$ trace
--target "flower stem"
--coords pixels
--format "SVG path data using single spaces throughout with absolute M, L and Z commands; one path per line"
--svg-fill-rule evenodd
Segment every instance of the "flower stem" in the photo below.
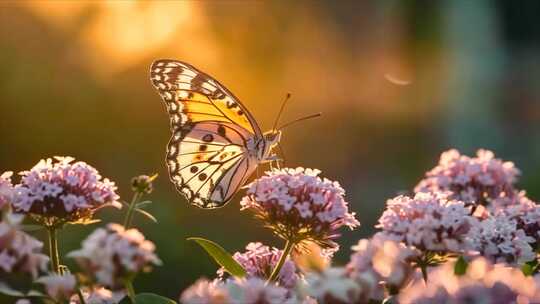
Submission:
M 60 274 L 60 265 L 58 249 L 57 230 L 57 229 L 53 227 L 49 227 L 48 229 L 49 251 L 51 262 L 52 271 L 55 273 Z
M 77 288 L 77 294 L 79 298 L 80 302 L 80 304 L 86 304 L 86 302 L 82 293 L 81 289 L 79 288 Z
M 131 202 L 128 208 L 128 209 L 124 222 L 124 228 L 127 229 L 128 229 L 131 224 L 135 209 L 137 203 L 142 195 L 140 192 L 135 192 Z
M 135 303 L 135 293 L 133 285 L 131 279 L 125 281 L 125 285 L 128 297 L 129 297 L 132 303 Z
M 285 245 L 285 247 L 281 256 L 271 274 L 267 282 L 268 283 L 276 281 L 283 266 L 287 258 L 291 252 L 294 247 L 295 243 L 288 240 Z

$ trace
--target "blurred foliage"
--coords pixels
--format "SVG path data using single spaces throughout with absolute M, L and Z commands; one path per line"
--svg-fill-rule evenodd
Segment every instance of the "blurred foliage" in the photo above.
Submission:
M 324 117 L 288 128 L 283 137 L 287 165 L 320 168 L 325 176 L 339 180 L 348 192 L 348 199 L 363 225 L 355 232 L 344 232 L 337 263 L 346 263 L 349 247 L 360 238 L 370 235 L 387 198 L 411 189 L 426 170 L 434 166 L 440 153 L 452 146 L 470 154 L 480 147 L 494 149 L 497 156 L 514 161 L 523 171 L 521 185 L 536 199 L 540 198 L 540 27 L 537 17 L 539 1 L 382 1 L 269 1 L 156 1 L 152 2 L 44 1 L 1 2 L 0 12 L 0 171 L 28 169 L 44 157 L 68 154 L 97 167 L 103 175 L 117 182 L 126 201 L 130 195 L 130 178 L 140 174 L 160 173 L 150 200 L 155 202 L 149 209 L 160 220 L 158 225 L 138 216 L 134 222 L 157 246 L 159 255 L 166 265 L 138 278 L 135 285 L 139 292 L 153 291 L 176 299 L 181 290 L 201 275 L 212 277 L 217 267 L 186 237 L 194 235 L 213 239 L 232 252 L 257 239 L 273 245 L 282 245 L 245 212 L 239 212 L 238 196 L 225 208 L 209 212 L 188 206 L 167 179 L 164 156 L 169 134 L 167 114 L 148 78 L 149 63 L 158 58 L 182 59 L 213 75 L 239 96 L 265 129 L 269 127 L 285 94 L 291 91 L 293 99 L 286 111 L 285 120 L 320 111 Z M 62 252 L 73 250 L 94 227 L 71 226 L 61 236 Z M 122 213 L 107 210 L 100 215 L 104 220 L 121 221 Z

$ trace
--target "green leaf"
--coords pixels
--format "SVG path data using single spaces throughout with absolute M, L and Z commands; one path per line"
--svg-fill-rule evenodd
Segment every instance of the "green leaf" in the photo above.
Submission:
M 157 220 L 153 215 L 148 212 L 141 209 L 135 209 L 135 211 L 143 215 L 152 221 L 156 223 L 158 222 Z
M 538 261 L 534 260 L 535 261 L 531 261 L 524 264 L 521 269 L 524 275 L 529 276 L 531 276 L 535 274 L 538 269 L 539 266 Z
M 468 265 L 467 260 L 466 262 L 462 255 L 457 260 L 454 267 L 454 274 L 458 276 L 464 275 L 466 272 Z
M 146 200 L 148 201 L 143 201 L 136 204 L 137 209 L 138 208 L 142 208 L 148 205 L 152 204 L 152 201 L 150 201 Z
M 246 276 L 246 272 L 244 268 L 224 249 L 219 245 L 212 241 L 201 238 L 195 237 L 191 237 L 186 240 L 191 240 L 196 242 L 215 260 L 217 264 L 221 266 L 228 272 L 232 275 L 236 277 L 242 277 Z

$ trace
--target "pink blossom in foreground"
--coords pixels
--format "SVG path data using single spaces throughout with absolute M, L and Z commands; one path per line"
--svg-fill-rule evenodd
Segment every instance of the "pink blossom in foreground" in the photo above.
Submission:
M 305 297 L 313 298 L 320 303 L 347 304 L 350 303 L 368 303 L 373 291 L 373 286 L 378 285 L 374 277 L 372 281 L 364 281 L 362 285 L 348 276 L 346 268 L 338 267 L 331 267 L 319 272 L 311 272 L 306 274 L 306 282 L 299 287 L 301 294 Z
M 406 243 L 407 245 L 414 246 L 422 250 L 453 252 L 458 252 L 462 251 L 463 247 L 464 238 L 470 228 L 472 223 L 475 219 L 469 216 L 470 211 L 465 206 L 463 202 L 453 200 L 448 198 L 445 193 L 425 193 L 419 192 L 412 198 L 405 196 L 398 196 L 387 201 L 386 209 L 380 218 L 376 227 L 382 229 L 382 233 L 389 238 Z
M 454 265 L 450 263 L 434 268 L 429 274 L 427 287 L 423 281 L 419 281 L 405 289 L 399 296 L 398 301 L 401 304 L 477 303 L 538 303 L 540 299 L 540 283 L 533 278 L 524 276 L 519 269 L 507 267 L 500 265 L 493 265 L 485 259 L 479 258 L 472 261 L 469 265 L 465 275 L 459 276 L 454 275 Z
M 230 279 L 225 282 L 217 281 L 211 282 L 203 279 L 199 280 L 193 285 L 187 288 L 182 294 L 180 298 L 180 302 L 186 304 L 279 304 L 294 303 L 288 296 L 289 292 L 284 288 L 271 284 L 266 284 L 266 281 L 255 277 L 244 279 Z
M 246 271 L 249 277 L 258 277 L 264 279 L 268 279 L 276 265 L 283 252 L 283 251 L 276 248 L 271 248 L 262 244 L 263 243 L 249 243 L 246 247 L 246 251 L 242 253 L 236 252 L 233 257 Z M 296 267 L 293 261 L 288 258 L 285 262 L 278 277 L 279 285 L 286 288 L 293 288 L 296 284 L 299 278 Z M 223 279 L 225 271 L 222 267 L 218 272 L 219 277 Z
M 453 199 L 459 200 L 472 205 L 489 205 L 490 201 L 499 199 L 507 200 L 515 194 L 514 185 L 520 172 L 512 162 L 506 162 L 496 158 L 492 152 L 488 150 L 478 150 L 476 157 L 470 157 L 460 154 L 455 148 L 442 153 L 438 165 L 427 173 L 424 179 L 415 188 L 415 192 L 431 192 L 450 191 Z
M 59 275 L 57 274 L 50 274 L 50 275 L 38 278 L 36 282 L 44 285 L 47 293 L 50 297 L 56 301 L 61 303 L 69 299 L 74 295 L 76 286 L 76 280 L 74 275 L 68 274 Z
M 161 263 L 155 253 L 155 246 L 152 242 L 145 239 L 144 235 L 134 228 L 125 230 L 123 226 L 116 224 L 108 224 L 106 228 L 98 228 L 82 242 L 82 248 L 78 250 L 70 252 L 67 256 L 75 259 L 80 266 L 89 274 L 94 277 L 99 284 L 116 289 L 122 286 L 122 280 L 128 276 L 133 275 L 146 270 L 154 265 L 160 265 Z
M 0 175 L 0 210 L 2 209 L 12 201 L 13 197 L 13 186 L 11 182 L 11 180 L 12 172 L 5 172 Z
M 76 162 L 70 157 L 56 157 L 51 159 L 42 160 L 30 170 L 19 173 L 22 177 L 20 184 L 15 186 L 16 193 L 13 205 L 15 212 L 37 215 L 44 218 L 45 225 L 54 225 L 58 222 L 73 221 L 90 217 L 95 210 L 109 205 L 120 208 L 119 197 L 116 193 L 116 185 L 107 179 L 103 179 L 96 169 L 83 162 Z
M 231 303 L 231 298 L 227 289 L 223 286 L 222 282 L 216 281 L 209 281 L 205 279 L 199 279 L 192 285 L 185 290 L 183 292 L 180 297 L 180 303 L 189 304 L 222 304 Z
M 119 303 L 125 296 L 125 292 L 121 291 L 114 292 L 105 288 L 101 287 L 97 287 L 90 289 L 82 289 L 81 291 L 86 304 L 115 304 Z M 69 304 L 82 304 L 78 295 L 73 295 L 70 300 Z
M 7 218 L 0 222 L 0 274 L 13 273 L 17 273 L 22 272 L 31 274 L 35 278 L 41 272 L 46 270 L 49 259 L 46 255 L 42 254 L 43 243 L 29 235 L 17 229 L 16 224 L 9 222 Z
M 307 240 L 315 242 L 324 247 L 333 247 L 337 245 L 331 240 L 337 237 L 337 229 L 343 226 L 354 228 L 360 224 L 355 218 L 355 213 L 349 213 L 348 203 L 344 199 L 345 192 L 338 183 L 318 176 L 321 171 L 301 168 L 293 169 L 284 169 L 271 171 L 248 186 L 247 194 L 241 201 L 242 210 L 248 209 L 253 211 L 257 218 L 261 219 L 267 227 L 271 228 L 275 234 L 286 240 L 290 240 L 298 243 Z
M 381 300 L 383 295 L 383 287 L 392 294 L 396 293 L 400 289 L 408 283 L 414 271 L 412 263 L 420 254 L 417 250 L 406 247 L 403 243 L 396 242 L 387 238 L 381 234 L 377 234 L 371 239 L 362 239 L 352 249 L 356 252 L 351 255 L 350 260 L 346 267 L 350 277 L 364 286 L 368 286 L 371 283 L 370 287 L 372 291 L 370 298 Z

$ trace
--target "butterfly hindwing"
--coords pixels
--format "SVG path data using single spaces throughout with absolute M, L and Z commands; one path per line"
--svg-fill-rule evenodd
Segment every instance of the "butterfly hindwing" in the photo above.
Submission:
M 172 136 L 167 147 L 167 161 L 170 177 L 178 190 L 186 196 L 190 203 L 203 208 L 214 208 L 223 206 L 244 183 L 253 172 L 258 164 L 257 160 L 249 151 L 249 147 L 262 138 L 260 130 L 254 119 L 241 103 L 224 87 L 219 82 L 188 64 L 172 60 L 158 60 L 151 66 L 151 79 L 166 105 L 171 121 Z
M 238 180 L 244 181 L 248 174 L 252 173 L 254 168 L 250 169 L 248 165 L 250 161 L 240 129 L 235 125 L 218 122 L 201 122 L 196 124 L 187 132 L 177 131 L 172 137 L 168 145 L 167 160 L 170 176 L 178 190 L 184 194 L 191 203 L 203 208 L 212 208 L 219 207 L 229 200 L 241 185 Z

